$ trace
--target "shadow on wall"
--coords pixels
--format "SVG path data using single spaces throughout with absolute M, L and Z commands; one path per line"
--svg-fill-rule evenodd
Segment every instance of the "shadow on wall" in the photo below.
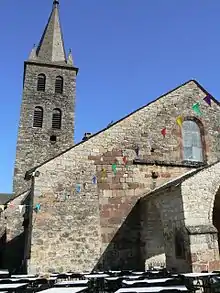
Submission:
M 152 265 L 163 265 L 170 270 L 180 272 L 184 271 L 189 272 L 192 270 L 189 234 L 184 224 L 184 219 L 183 206 L 180 185 L 176 189 L 169 188 L 162 192 L 153 196 L 149 199 L 144 200 L 140 199 L 136 204 L 127 217 L 110 242 L 94 268 L 93 271 L 110 269 L 115 270 L 126 270 L 131 269 L 140 270 L 144 270 L 148 268 Z
M 145 248 L 143 251 L 143 257 L 145 260 L 146 269 L 153 265 L 164 265 L 169 270 L 180 272 L 190 272 L 192 268 L 191 263 L 191 255 L 189 234 L 185 226 L 184 217 L 184 211 L 181 192 L 181 185 L 175 187 L 171 186 L 161 191 L 149 198 L 147 196 L 142 200 L 143 209 L 142 214 L 143 218 L 142 231 L 142 240 L 145 244 Z
M 97 263 L 93 270 L 93 271 L 113 269 L 111 270 L 120 270 L 137 269 L 141 270 L 144 269 L 144 264 L 141 258 L 141 251 L 140 228 L 140 205 L 138 201 L 129 214 L 119 229 L 116 233 Z
M 25 242 L 25 234 L 23 231 L 21 234 L 14 238 L 6 244 L 4 256 L 4 261 L 3 268 L 8 269 L 10 272 L 15 273 L 25 273 L 25 270 L 23 266 L 23 262 Z
M 26 274 L 27 272 L 27 259 L 29 255 L 30 248 L 28 245 L 29 241 L 30 243 L 31 231 L 31 220 L 30 215 L 32 212 L 32 208 L 31 210 L 30 203 L 31 193 L 29 193 L 27 197 L 21 202 L 25 207 L 25 211 L 23 215 L 22 214 L 19 220 L 19 225 L 22 225 L 23 229 L 19 231 L 21 232 L 21 233 L 9 241 L 5 240 L 3 260 L 3 268 L 8 269 L 10 273 L 21 273 Z M 7 234 L 6 237 L 7 239 Z

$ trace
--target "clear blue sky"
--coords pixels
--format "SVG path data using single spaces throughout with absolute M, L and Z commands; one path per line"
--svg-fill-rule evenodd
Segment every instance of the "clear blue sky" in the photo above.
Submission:
M 80 141 L 85 132 L 95 132 L 107 125 L 111 120 L 115 121 L 173 88 L 190 79 L 196 79 L 213 95 L 219 100 L 220 88 L 220 0 L 125 0 L 61 0 L 60 14 L 66 49 L 71 48 L 75 59 L 75 63 L 80 69 L 77 81 L 76 119 L 75 142 Z M 0 156 L 0 192 L 11 192 L 17 133 L 22 95 L 23 63 L 28 56 L 33 44 L 38 43 L 51 10 L 53 0 L 1 0 L 0 20 L 1 36 L 1 44 L 0 57 L 1 73 L 0 77 L 1 99 L 0 131 L 1 135 Z

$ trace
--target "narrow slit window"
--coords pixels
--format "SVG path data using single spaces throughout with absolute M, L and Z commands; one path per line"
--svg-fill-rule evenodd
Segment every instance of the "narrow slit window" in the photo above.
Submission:
M 176 231 L 175 236 L 175 252 L 176 258 L 181 259 L 185 259 L 185 250 L 184 239 L 182 233 L 180 231 Z
M 45 91 L 46 77 L 44 74 L 40 74 L 38 75 L 37 86 L 37 91 L 43 91 L 43 92 Z
M 33 126 L 34 127 L 42 128 L 43 120 L 43 108 L 41 107 L 35 107 L 34 111 Z
M 56 78 L 55 85 L 55 93 L 62 94 L 63 92 L 63 78 L 61 76 L 57 76 Z
M 195 121 L 189 120 L 187 120 L 183 122 L 182 127 L 183 147 L 183 159 L 186 161 L 190 161 L 203 162 L 203 151 L 201 135 L 200 129 L 198 125 Z
M 60 129 L 61 127 L 61 110 L 57 108 L 53 110 L 52 119 L 52 128 L 55 129 Z

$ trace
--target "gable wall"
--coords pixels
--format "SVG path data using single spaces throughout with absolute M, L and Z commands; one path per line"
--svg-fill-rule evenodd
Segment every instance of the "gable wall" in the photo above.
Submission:
M 91 138 L 86 142 L 77 146 L 49 162 L 39 168 L 40 175 L 35 182 L 35 203 L 41 203 L 41 212 L 34 214 L 33 225 L 32 252 L 29 271 L 68 270 L 92 270 L 96 265 L 113 268 L 117 266 L 130 268 L 138 264 L 133 261 L 141 255 L 137 243 L 139 240 L 139 217 L 138 208 L 132 209 L 142 193 L 152 189 L 154 185 L 151 176 L 151 171 L 157 171 L 159 176 L 156 180 L 156 187 L 186 172 L 188 168 L 142 165 L 133 165 L 132 160 L 136 158 L 134 147 L 137 143 L 140 148 L 140 158 L 160 161 L 181 163 L 181 140 L 179 127 L 175 122 L 177 115 L 194 116 L 191 105 L 206 96 L 193 81 L 182 87 L 126 118 L 105 131 Z M 201 101 L 203 115 L 201 119 L 205 129 L 206 150 L 209 164 L 217 159 L 216 147 L 218 130 L 217 115 L 219 107 L 214 102 L 210 108 L 205 102 Z M 117 158 L 117 172 L 115 176 L 112 171 L 112 165 Z M 107 178 L 101 179 L 101 171 L 103 167 L 107 170 Z M 123 155 L 128 156 L 128 167 L 124 166 L 122 159 Z M 160 130 L 167 126 L 167 135 L 164 139 Z M 151 145 L 156 151 L 151 154 L 148 138 L 152 139 Z M 76 192 L 75 184 L 81 184 L 81 192 Z M 98 181 L 97 185 L 92 183 L 92 179 L 95 174 Z M 68 201 L 64 199 L 65 192 L 69 196 Z M 110 259 L 115 259 L 112 264 Z M 134 248 L 131 253 L 130 247 Z

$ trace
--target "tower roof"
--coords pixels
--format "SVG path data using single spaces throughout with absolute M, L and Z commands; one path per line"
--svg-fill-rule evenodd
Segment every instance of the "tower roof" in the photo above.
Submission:
M 53 3 L 52 11 L 50 15 L 49 19 L 42 36 L 38 46 L 36 52 L 35 60 L 42 62 L 50 62 L 63 64 L 67 64 L 67 62 L 64 45 L 62 32 L 60 23 L 59 10 L 59 2 L 58 0 L 54 0 Z

